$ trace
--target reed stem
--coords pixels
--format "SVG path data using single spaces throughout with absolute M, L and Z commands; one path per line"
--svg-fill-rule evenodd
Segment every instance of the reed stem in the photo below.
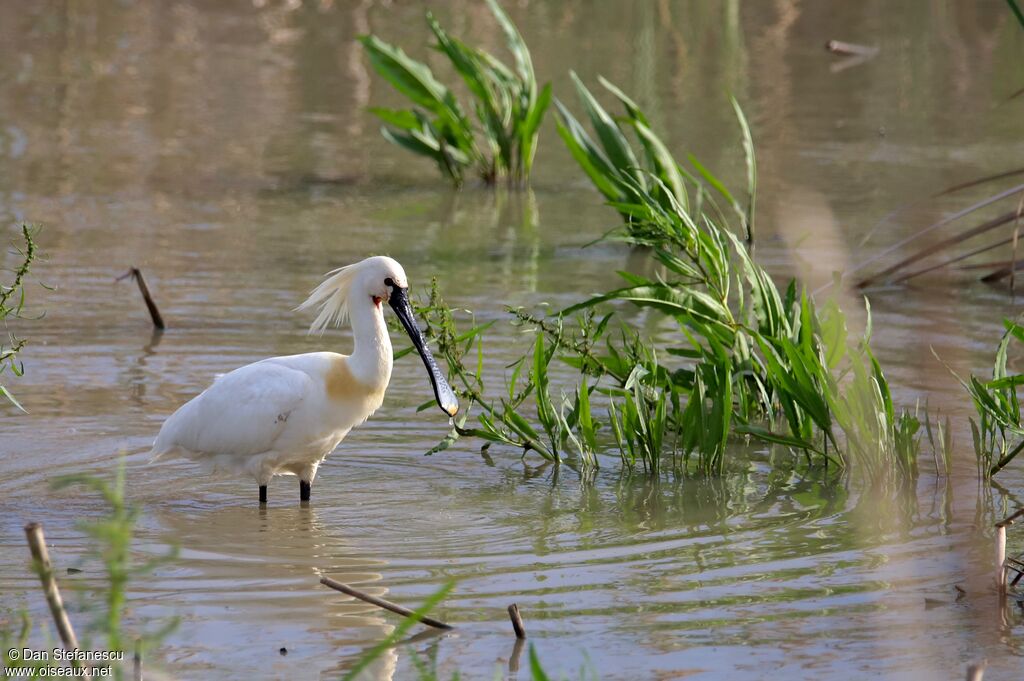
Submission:
M 59 635 L 66 650 L 73 651 L 79 647 L 78 641 L 64 606 L 60 592 L 54 576 L 41 524 L 33 522 L 26 525 L 24 529 L 30 549 L 38 571 L 46 599 Z M 76 662 L 74 666 L 80 666 L 80 662 Z

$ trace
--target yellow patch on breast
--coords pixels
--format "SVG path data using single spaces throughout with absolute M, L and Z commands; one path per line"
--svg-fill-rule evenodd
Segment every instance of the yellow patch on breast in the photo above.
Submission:
M 366 400 L 372 396 L 379 395 L 382 391 L 359 381 L 352 373 L 345 358 L 337 357 L 332 359 L 325 380 L 328 397 L 333 400 L 344 401 L 357 401 Z

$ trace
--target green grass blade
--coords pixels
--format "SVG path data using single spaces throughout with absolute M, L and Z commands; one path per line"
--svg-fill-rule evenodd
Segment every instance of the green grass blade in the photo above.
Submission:
M 448 116 L 453 120 L 463 120 L 464 117 L 454 104 L 454 98 L 448 88 L 436 79 L 428 66 L 409 57 L 402 49 L 389 44 L 372 35 L 365 35 L 358 38 L 365 48 L 374 69 L 400 92 L 417 104 L 440 115 Z
M 681 205 L 685 212 L 688 200 L 684 182 L 677 164 L 665 145 L 642 120 L 634 120 L 633 125 L 641 142 L 652 161 L 657 174 L 671 190 L 674 197 Z
M 623 195 L 619 183 L 613 179 L 614 173 L 609 162 L 593 143 L 585 131 L 579 123 L 556 98 L 555 103 L 561 120 L 557 122 L 557 129 L 571 154 L 598 190 L 609 199 L 620 199 Z
M 697 158 L 690 154 L 688 159 L 702 177 L 723 197 L 740 219 L 741 223 L 745 225 L 746 219 L 746 213 L 740 204 L 724 184 L 718 178 L 699 162 Z
M 28 413 L 26 409 L 22 406 L 8 389 L 0 384 L 0 396 L 6 399 L 18 409 L 24 413 Z
M 546 673 L 539 660 L 535 647 L 531 643 L 529 650 L 529 658 L 532 680 L 533 681 L 552 681 Z
M 601 106 L 575 73 L 571 71 L 570 75 L 589 118 L 607 157 L 616 170 L 621 173 L 630 175 L 639 182 L 643 182 L 642 174 L 639 169 L 639 164 L 627 140 L 614 120 L 606 110 Z
M 820 454 L 824 454 L 821 449 L 812 443 L 797 437 L 776 433 L 771 431 L 766 428 L 744 424 L 740 424 L 735 427 L 735 432 L 742 434 L 749 435 L 763 441 L 774 444 L 778 444 L 800 450 L 811 451 Z
M 745 221 L 747 242 L 752 242 L 754 234 L 754 220 L 757 183 L 757 171 L 753 140 L 748 122 L 737 100 L 732 96 L 731 101 L 743 134 L 743 147 L 747 172 L 748 202 Z
M 615 85 L 600 75 L 598 78 L 599 83 L 615 96 L 623 105 L 626 110 L 628 116 L 632 119 L 636 120 L 649 127 L 650 124 L 643 112 L 636 103 Z
M 535 76 L 530 53 L 521 35 L 515 25 L 495 0 L 487 0 L 487 4 L 497 20 L 505 36 L 508 47 L 514 57 L 517 71 L 525 86 L 531 90 L 535 90 Z
M 520 154 L 522 161 L 524 174 L 528 176 L 531 172 L 534 158 L 536 151 L 540 125 L 546 112 L 550 105 L 552 97 L 552 89 L 550 83 L 544 85 L 537 99 L 533 104 L 526 118 L 522 124 L 520 132 Z
M 1021 9 L 1016 0 L 1006 0 L 1008 5 L 1020 24 L 1023 29 L 1024 27 L 1024 13 Z
M 415 130 L 420 128 L 421 122 L 414 112 L 407 110 L 398 110 L 379 107 L 369 107 L 368 111 L 379 118 L 386 123 L 402 130 Z

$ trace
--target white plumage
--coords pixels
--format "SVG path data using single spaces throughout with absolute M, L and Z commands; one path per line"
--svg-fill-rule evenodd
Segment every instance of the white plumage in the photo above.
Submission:
M 323 459 L 334 450 L 351 429 L 365 421 L 381 404 L 392 373 L 393 354 L 380 303 L 388 301 L 409 333 L 429 370 L 438 404 L 450 416 L 459 409 L 455 397 L 430 354 L 415 323 L 406 293 L 408 285 L 404 271 L 396 260 L 378 256 L 332 272 L 298 309 L 319 308 L 319 313 L 310 330 L 319 331 L 350 317 L 356 345 L 351 356 L 326 351 L 271 358 L 241 367 L 216 379 L 205 391 L 179 408 L 162 426 L 151 452 L 153 460 L 173 456 L 199 461 L 214 471 L 249 474 L 259 483 L 261 501 L 265 501 L 267 484 L 274 475 L 299 475 L 302 499 L 308 499 L 310 486 Z

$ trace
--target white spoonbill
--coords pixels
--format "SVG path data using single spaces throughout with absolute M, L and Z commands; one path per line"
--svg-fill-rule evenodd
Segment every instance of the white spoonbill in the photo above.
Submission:
M 300 480 L 300 501 L 308 501 L 318 465 L 332 452 L 352 428 L 364 422 L 381 404 L 392 373 L 393 352 L 381 305 L 386 300 L 412 340 L 427 369 L 437 403 L 446 414 L 453 417 L 459 409 L 457 398 L 437 365 L 417 325 L 408 298 L 408 280 L 400 263 L 388 257 L 378 256 L 332 271 L 298 309 L 318 308 L 319 313 L 309 330 L 322 332 L 331 323 L 341 324 L 350 317 L 355 343 L 352 355 L 318 352 L 270 358 L 241 367 L 216 379 L 205 391 L 179 408 L 163 425 L 151 450 L 152 460 L 172 456 L 203 462 L 212 470 L 253 475 L 259 486 L 260 503 L 266 503 L 267 485 L 274 475 L 297 475 Z

